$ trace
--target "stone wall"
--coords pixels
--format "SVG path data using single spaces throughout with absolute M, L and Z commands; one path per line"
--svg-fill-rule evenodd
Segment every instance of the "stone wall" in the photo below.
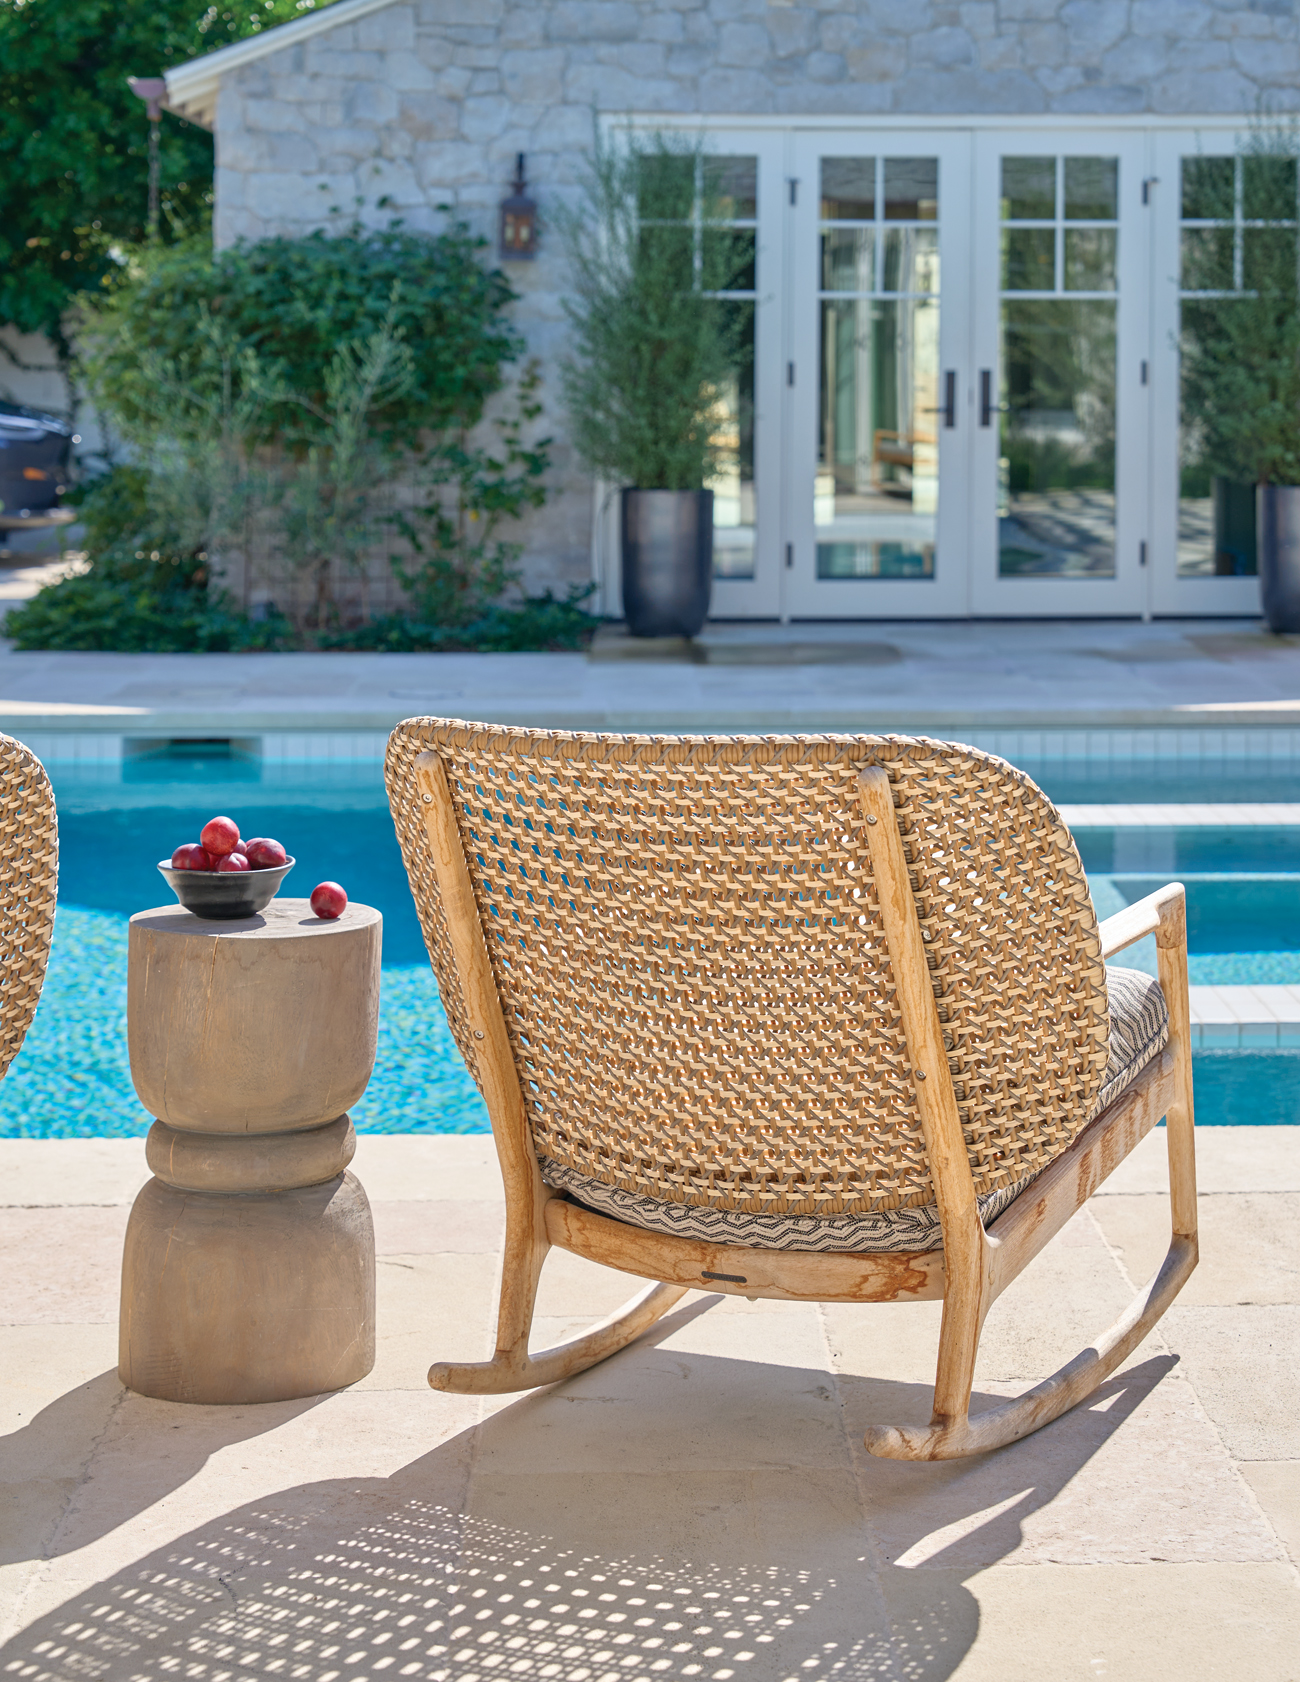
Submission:
M 573 191 L 583 149 L 590 141 L 594 112 L 873 117 L 882 114 L 1209 114 L 1300 106 L 1300 30 L 1292 0 L 652 0 L 394 0 L 393 5 L 274 53 L 223 78 L 217 115 L 217 242 L 310 230 L 355 213 L 381 219 L 380 197 L 414 227 L 438 226 L 441 206 L 450 206 L 490 238 L 517 152 L 524 151 L 542 210 Z M 557 441 L 553 499 L 525 528 L 531 580 L 582 579 L 589 569 L 591 496 L 564 443 L 553 369 L 563 342 L 562 269 L 554 241 L 544 236 L 538 261 L 511 267 L 521 297 L 517 317 L 547 374 L 545 427 Z

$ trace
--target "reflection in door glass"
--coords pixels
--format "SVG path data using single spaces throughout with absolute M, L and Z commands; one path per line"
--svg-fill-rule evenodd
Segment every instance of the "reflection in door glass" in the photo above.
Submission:
M 821 286 L 819 444 L 814 489 L 817 571 L 819 579 L 933 578 L 938 485 L 939 368 L 938 162 L 933 158 L 827 158 L 821 160 Z
M 1004 577 L 1113 577 L 1115 573 L 1115 400 L 1118 180 L 1117 159 L 1102 157 L 1010 157 L 1002 159 L 1002 296 L 1000 322 L 999 574 Z
M 1291 158 L 1196 155 L 1181 159 L 1180 204 L 1180 325 L 1183 344 L 1216 337 L 1221 330 L 1223 294 L 1248 292 L 1259 280 L 1259 264 L 1273 258 L 1294 275 L 1297 204 L 1296 165 Z M 1179 577 L 1252 576 L 1257 572 L 1254 482 L 1216 458 L 1212 440 L 1207 436 L 1206 409 L 1196 412 L 1184 380 L 1180 379 L 1179 473 L 1177 570 Z
M 722 448 L 717 471 L 706 487 L 713 491 L 714 525 L 714 577 L 751 580 L 755 574 L 754 399 L 756 300 L 757 158 L 753 156 L 711 156 L 704 159 L 702 211 L 706 219 L 703 239 L 722 242 L 727 256 L 725 306 L 734 333 L 735 361 L 714 406 L 714 440 Z
M 715 440 L 723 447 L 718 469 L 706 488 L 713 490 L 714 526 L 714 577 L 750 580 L 755 572 L 754 399 L 755 303 L 737 298 L 727 303 L 735 333 L 736 359 L 724 389 L 720 391 L 715 409 Z

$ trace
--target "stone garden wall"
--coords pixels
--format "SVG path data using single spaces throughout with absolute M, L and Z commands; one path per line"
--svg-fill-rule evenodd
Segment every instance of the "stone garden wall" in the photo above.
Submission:
M 674 0 L 395 0 L 391 6 L 276 52 L 223 77 L 217 115 L 216 227 L 218 243 L 308 230 L 356 212 L 377 220 L 395 212 L 417 227 L 438 225 L 440 206 L 450 206 L 491 238 L 517 151 L 527 153 L 529 179 L 542 211 L 573 190 L 595 112 L 872 117 L 891 114 L 1208 114 L 1300 106 L 1300 23 L 1291 0 Z M 562 268 L 554 240 L 544 236 L 537 262 L 513 265 L 520 324 L 547 372 L 545 429 L 556 439 L 555 495 L 525 531 L 532 582 L 585 578 L 590 560 L 591 494 L 566 450 L 553 369 L 563 341 Z

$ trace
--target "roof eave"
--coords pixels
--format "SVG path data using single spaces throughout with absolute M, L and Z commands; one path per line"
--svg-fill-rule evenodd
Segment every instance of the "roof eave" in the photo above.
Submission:
M 218 92 L 222 75 L 328 30 L 337 28 L 400 0 L 335 0 L 335 3 L 165 71 L 167 92 L 164 108 L 210 131 L 214 127 Z

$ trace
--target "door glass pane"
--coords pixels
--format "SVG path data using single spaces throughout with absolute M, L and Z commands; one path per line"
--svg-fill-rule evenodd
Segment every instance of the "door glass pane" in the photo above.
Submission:
M 755 577 L 754 391 L 755 362 L 758 159 L 753 156 L 709 156 L 704 160 L 702 204 L 707 223 L 701 232 L 707 272 L 718 277 L 735 348 L 732 370 L 717 395 L 714 407 L 714 441 L 721 447 L 718 469 L 706 488 L 713 490 L 714 532 L 714 577 L 743 580 Z
M 1002 215 L 1004 220 L 1053 220 L 1056 215 L 1056 159 L 1052 157 L 1007 157 L 1002 159 Z
M 1117 282 L 1117 230 L 1104 228 L 1067 228 L 1064 234 L 1064 283 L 1066 291 L 1115 291 Z
M 1185 348 L 1214 341 L 1225 303 L 1252 286 L 1261 267 L 1279 262 L 1294 272 L 1296 228 L 1296 171 L 1293 159 L 1272 157 L 1193 156 L 1181 159 L 1180 227 L 1180 337 Z M 1231 464 L 1217 458 L 1212 432 L 1213 408 L 1199 401 L 1186 360 L 1180 378 L 1179 477 L 1177 568 L 1179 577 L 1252 576 L 1256 573 L 1255 487 L 1249 478 L 1232 471 Z
M 884 163 L 884 185 L 885 219 L 891 221 L 933 221 L 937 220 L 938 161 L 934 158 L 885 158 Z
M 828 221 L 875 221 L 876 159 L 868 157 L 828 158 L 821 160 L 821 217 Z
M 1102 157 L 1066 157 L 1064 161 L 1064 216 L 1067 221 L 1115 221 L 1118 214 L 1118 159 Z
M 1004 577 L 1113 577 L 1115 573 L 1115 413 L 1118 161 L 1107 157 L 1009 158 L 1002 159 L 1003 289 L 1000 318 L 999 574 Z
M 704 161 L 706 198 L 710 201 L 713 214 L 727 219 L 752 220 L 757 218 L 757 157 L 737 155 L 733 156 L 708 156 Z
M 754 396 L 755 303 L 747 300 L 733 300 L 727 303 L 736 332 L 737 358 L 724 390 L 718 396 L 716 435 L 725 448 L 719 469 L 708 486 L 714 492 L 714 577 L 749 580 L 755 575 Z
M 824 158 L 821 163 L 822 253 L 819 438 L 814 494 L 817 575 L 820 580 L 933 577 L 938 484 L 939 367 L 938 160 L 910 158 Z

